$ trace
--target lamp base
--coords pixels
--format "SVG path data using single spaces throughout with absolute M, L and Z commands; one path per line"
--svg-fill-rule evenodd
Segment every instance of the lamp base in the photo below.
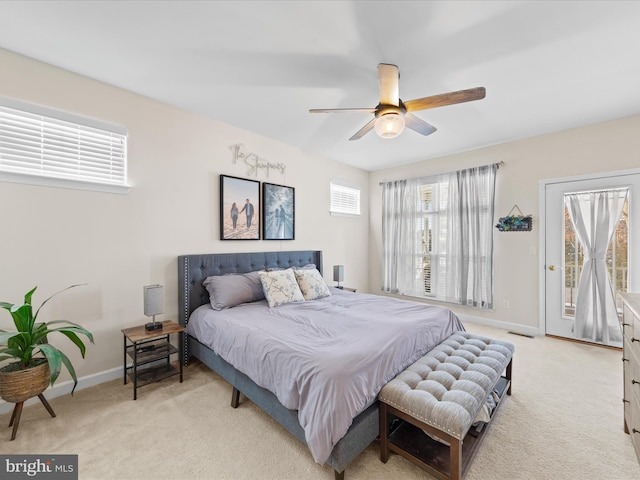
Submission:
M 145 330 L 147 331 L 151 331 L 162 330 L 163 327 L 161 322 L 151 322 L 145 324 Z

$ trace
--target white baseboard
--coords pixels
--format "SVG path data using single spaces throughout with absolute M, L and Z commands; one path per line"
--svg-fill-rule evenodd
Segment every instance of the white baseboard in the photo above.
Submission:
M 540 331 L 539 327 L 532 327 L 506 322 L 480 317 L 464 314 L 456 314 L 463 323 L 473 323 L 492 327 L 502 329 L 519 334 L 529 336 L 540 336 L 545 334 Z
M 123 379 L 123 370 L 121 366 L 113 369 L 79 378 L 76 392 L 80 390 L 119 378 Z M 73 386 L 73 381 L 69 380 L 61 383 L 57 383 L 52 387 L 50 386 L 43 392 L 47 400 L 70 393 Z M 0 400 L 0 414 L 8 413 L 13 410 L 14 404 Z M 24 403 L 25 406 L 31 405 L 35 403 L 40 403 L 38 397 L 33 397 Z

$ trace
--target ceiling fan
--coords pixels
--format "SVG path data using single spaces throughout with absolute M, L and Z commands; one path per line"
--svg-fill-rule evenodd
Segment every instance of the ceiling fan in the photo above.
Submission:
M 370 108 L 309 109 L 309 113 L 320 113 L 349 112 L 372 113 L 376 116 L 348 140 L 357 140 L 374 128 L 381 138 L 395 138 L 404 130 L 405 126 L 425 136 L 429 135 L 436 131 L 434 127 L 411 113 L 411 112 L 483 99 L 486 93 L 485 88 L 480 87 L 415 99 L 404 102 L 399 98 L 399 71 L 396 65 L 381 63 L 378 66 L 380 101 L 376 107 Z

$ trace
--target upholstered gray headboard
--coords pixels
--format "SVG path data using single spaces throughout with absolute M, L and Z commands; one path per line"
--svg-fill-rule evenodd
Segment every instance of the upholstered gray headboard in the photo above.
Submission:
M 235 253 L 187 255 L 178 256 L 178 262 L 179 320 L 180 324 L 186 326 L 191 313 L 198 307 L 209 302 L 209 295 L 202 283 L 207 277 L 235 273 L 244 273 L 271 268 L 279 268 L 300 267 L 310 264 L 314 264 L 322 274 L 322 251 L 281 251 L 279 252 Z

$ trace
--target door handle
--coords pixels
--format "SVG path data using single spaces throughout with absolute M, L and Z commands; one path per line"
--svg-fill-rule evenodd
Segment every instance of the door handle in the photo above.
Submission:
M 548 268 L 551 271 L 555 271 L 558 267 L 554 265 L 549 265 Z

